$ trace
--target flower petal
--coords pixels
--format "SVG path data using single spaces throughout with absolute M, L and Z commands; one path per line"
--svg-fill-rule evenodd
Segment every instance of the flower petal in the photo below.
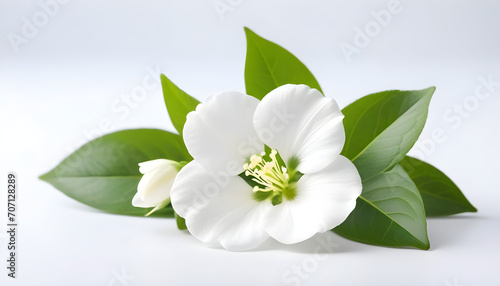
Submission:
M 266 229 L 270 236 L 283 243 L 289 244 L 299 242 L 308 239 L 317 233 L 321 233 L 329 230 L 337 226 L 345 220 L 355 207 L 357 197 L 361 194 L 362 187 L 360 177 L 358 172 L 354 165 L 346 158 L 342 156 L 338 156 L 331 164 L 319 172 L 302 176 L 297 183 L 297 197 L 292 201 L 284 201 L 273 208 L 269 215 L 272 219 Z
M 139 163 L 139 170 L 142 174 L 146 174 L 148 172 L 152 171 L 152 170 L 165 167 L 171 164 L 176 165 L 178 165 L 178 163 L 174 161 L 166 159 L 153 159 L 155 160 L 151 160 Z
M 177 176 L 171 194 L 171 200 L 173 208 L 181 217 L 185 218 L 187 227 L 193 236 L 206 243 L 222 245 L 226 249 L 234 251 L 248 250 L 256 247 L 268 238 L 268 234 L 264 230 L 264 220 L 266 211 L 272 206 L 270 202 L 264 202 L 260 203 L 253 199 L 253 190 L 244 180 L 237 176 L 220 176 L 209 172 L 195 160 L 186 165 Z
M 249 156 L 264 151 L 263 143 L 259 140 L 257 135 L 253 126 L 253 114 L 259 102 L 256 98 L 237 92 L 226 92 L 213 95 L 205 102 L 197 106 L 196 111 L 189 113 L 183 130 L 183 136 L 187 149 L 194 159 L 210 171 L 226 172 L 230 175 L 236 175 L 243 171 L 243 165 Z
M 257 133 L 264 144 L 278 150 L 286 164 L 290 158 L 296 157 L 299 161 L 298 169 L 303 173 L 312 173 L 320 170 L 328 165 L 340 154 L 346 139 L 342 122 L 343 115 L 334 99 L 325 97 L 317 90 L 304 85 L 297 85 L 287 84 L 275 89 L 265 96 L 257 108 L 253 119 Z
M 132 200 L 132 204 L 134 207 L 138 207 L 147 208 L 155 206 L 150 204 L 149 204 L 145 202 L 141 199 L 140 194 L 137 192 L 134 196 Z

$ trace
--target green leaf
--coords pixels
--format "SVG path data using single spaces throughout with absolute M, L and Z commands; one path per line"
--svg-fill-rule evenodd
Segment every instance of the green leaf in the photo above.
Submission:
M 268 93 L 279 86 L 286 84 L 304 84 L 317 89 L 322 92 L 321 88 L 312 74 L 300 60 L 288 51 L 280 46 L 261 37 L 249 29 L 245 27 L 245 31 L 247 40 L 247 52 L 245 66 L 245 76 L 246 92 L 260 100 Z
M 443 216 L 466 212 L 477 212 L 477 210 L 466 198 L 457 186 L 446 175 L 436 168 L 429 164 L 414 158 L 406 156 L 399 164 L 403 167 L 416 185 L 422 197 L 424 204 L 427 216 Z
M 335 232 L 349 239 L 369 244 L 387 246 L 410 246 L 426 250 L 430 247 L 427 235 L 425 214 L 422 199 L 415 185 L 402 167 L 396 165 L 393 169 L 363 182 L 363 190 L 361 195 L 357 200 L 356 208 L 342 224 L 334 229 Z
M 161 79 L 164 98 L 168 113 L 173 124 L 177 131 L 182 135 L 183 129 L 186 119 L 187 114 L 192 111 L 194 111 L 196 107 L 200 102 L 180 89 L 168 79 L 165 75 L 161 74 Z
M 180 136 L 169 132 L 155 129 L 137 129 L 116 132 L 98 138 L 87 143 L 65 159 L 51 171 L 41 176 L 41 179 L 51 184 L 68 196 L 89 206 L 111 213 L 133 215 L 144 215 L 152 209 L 132 207 L 131 201 L 137 190 L 138 183 L 142 176 L 139 171 L 138 163 L 154 159 L 162 158 L 180 161 L 188 161 L 192 159 L 185 147 Z M 155 213 L 151 216 L 173 216 L 173 211 L 170 206 Z
M 177 227 L 180 230 L 186 230 L 187 228 L 186 224 L 185 219 L 181 217 L 176 213 L 175 214 L 175 215 Z
M 434 86 L 426 89 L 414 91 L 403 91 L 393 90 L 372 94 L 359 99 L 343 109 L 346 140 L 342 154 L 351 160 L 356 166 L 363 180 L 368 179 L 390 169 L 401 161 L 417 140 L 425 124 L 428 111 L 428 106 L 435 89 Z

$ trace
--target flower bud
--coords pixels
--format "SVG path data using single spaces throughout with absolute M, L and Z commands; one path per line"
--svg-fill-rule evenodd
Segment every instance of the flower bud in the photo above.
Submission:
M 139 183 L 137 188 L 137 192 L 132 201 L 132 206 L 146 208 L 155 207 L 155 209 L 149 213 L 151 213 L 167 205 L 170 201 L 170 191 L 175 178 L 181 167 L 181 164 L 175 161 L 164 159 L 157 159 L 140 163 L 139 164 L 139 171 L 144 174 Z

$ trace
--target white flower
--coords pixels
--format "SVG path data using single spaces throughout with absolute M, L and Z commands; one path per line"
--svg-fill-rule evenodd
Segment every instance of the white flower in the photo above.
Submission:
M 342 123 L 343 115 L 334 99 L 324 97 L 318 90 L 302 85 L 284 85 L 272 91 L 261 101 L 247 95 L 235 92 L 216 94 L 197 107 L 195 111 L 188 114 L 183 133 L 185 143 L 194 160 L 186 165 L 177 175 L 171 193 L 172 204 L 176 212 L 186 220 L 187 227 L 193 236 L 208 244 L 220 244 L 226 249 L 235 251 L 255 248 L 270 236 L 279 241 L 288 244 L 300 242 L 311 237 L 315 234 L 327 231 L 342 223 L 355 207 L 356 199 L 361 194 L 361 181 L 356 168 L 348 159 L 340 155 L 345 139 L 344 129 Z
M 139 171 L 144 174 L 139 183 L 137 188 L 137 192 L 133 198 L 132 202 L 132 206 L 145 208 L 156 207 L 146 215 L 148 215 L 170 203 L 170 192 L 175 178 L 179 171 L 181 164 L 175 161 L 164 159 L 157 159 L 140 163 L 139 164 Z

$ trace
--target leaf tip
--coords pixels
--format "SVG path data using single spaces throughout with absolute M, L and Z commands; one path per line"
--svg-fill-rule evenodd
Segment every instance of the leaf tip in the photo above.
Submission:
M 420 247 L 418 247 L 419 249 L 424 250 L 429 250 L 430 248 L 430 243 L 426 243 L 428 244 L 425 244 Z
M 38 175 L 38 179 L 43 181 L 48 182 L 50 172 L 48 172 L 43 174 L 39 176 Z
M 255 36 L 256 36 L 258 35 L 249 28 L 248 27 L 244 27 L 244 29 L 247 39 L 250 37 Z
M 428 237 L 427 230 L 426 231 L 426 232 L 424 240 L 420 240 L 421 243 L 420 246 L 416 246 L 420 249 L 423 250 L 429 250 L 430 248 L 430 242 Z
M 431 86 L 423 90 L 427 91 L 430 96 L 432 96 L 434 93 L 436 89 L 436 88 L 435 86 Z
M 168 85 L 172 83 L 168 77 L 162 73 L 161 75 L 160 73 L 160 80 L 162 84 L 162 87 L 165 87 L 165 85 Z

